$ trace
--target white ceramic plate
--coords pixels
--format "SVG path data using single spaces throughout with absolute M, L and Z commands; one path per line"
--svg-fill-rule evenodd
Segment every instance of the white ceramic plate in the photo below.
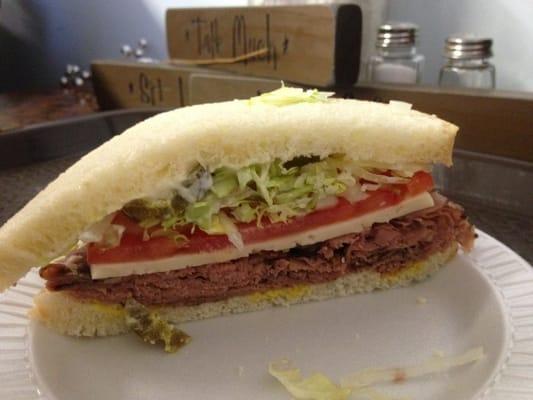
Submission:
M 418 399 L 533 399 L 533 271 L 527 263 L 503 244 L 481 232 L 475 250 L 469 255 L 460 255 L 432 279 L 410 287 L 296 306 L 184 324 L 183 329 L 193 336 L 193 342 L 172 356 L 145 344 L 132 335 L 100 339 L 77 339 L 60 336 L 37 324 L 27 322 L 26 313 L 42 283 L 34 271 L 0 297 L 0 399 L 88 400 L 93 399 L 133 400 L 140 399 L 289 399 L 283 388 L 267 372 L 268 361 L 285 357 L 291 359 L 307 373 L 318 370 L 335 379 L 360 369 L 375 366 L 406 366 L 424 360 L 437 350 L 452 355 L 476 346 L 483 346 L 488 357 L 476 363 L 455 369 L 447 373 L 379 387 L 388 393 Z M 428 300 L 425 305 L 416 301 L 420 296 Z

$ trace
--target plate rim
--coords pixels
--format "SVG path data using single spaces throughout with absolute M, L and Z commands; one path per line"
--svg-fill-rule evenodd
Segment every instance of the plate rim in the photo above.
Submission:
M 476 229 L 478 236 L 473 252 L 464 255 L 482 274 L 496 291 L 505 311 L 506 325 L 506 339 L 505 348 L 493 373 L 473 398 L 478 400 L 523 399 L 533 398 L 533 268 L 526 260 L 502 242 L 480 230 Z M 8 349 L 0 348 L 0 394 L 14 396 L 30 400 L 53 400 L 45 396 L 47 385 L 35 376 L 30 351 L 29 320 L 26 314 L 32 304 L 33 296 L 43 287 L 43 282 L 34 268 L 16 285 L 0 295 L 0 340 L 9 343 Z

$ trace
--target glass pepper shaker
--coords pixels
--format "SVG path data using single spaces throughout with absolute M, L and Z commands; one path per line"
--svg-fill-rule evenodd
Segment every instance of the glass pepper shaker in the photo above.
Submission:
M 493 89 L 495 86 L 495 67 L 488 61 L 492 56 L 492 40 L 487 38 L 482 38 L 469 35 L 454 35 L 446 39 L 444 56 L 446 60 L 440 71 L 439 78 L 439 85 L 442 87 L 456 87 L 486 89 Z
M 370 82 L 379 83 L 417 84 L 421 81 L 424 56 L 416 53 L 416 43 L 418 28 L 416 25 L 408 23 L 388 23 L 381 26 L 378 31 L 376 46 L 376 54 L 369 59 L 368 70 L 368 78 Z

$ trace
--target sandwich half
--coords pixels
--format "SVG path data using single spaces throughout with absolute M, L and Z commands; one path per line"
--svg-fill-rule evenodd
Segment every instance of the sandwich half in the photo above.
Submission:
M 326 93 L 284 88 L 254 98 L 188 107 L 161 114 L 136 125 L 83 157 L 42 191 L 0 229 L 0 291 L 12 285 L 33 267 L 39 266 L 46 288 L 36 296 L 31 316 L 63 334 L 83 336 L 103 336 L 123 333 L 131 329 L 131 304 L 166 321 L 174 323 L 329 298 L 407 285 L 428 278 L 456 254 L 458 248 L 471 249 L 475 233 L 460 207 L 435 192 L 430 170 L 434 163 L 449 165 L 457 127 L 438 118 L 412 110 L 407 103 L 393 102 L 387 104 L 330 98 Z

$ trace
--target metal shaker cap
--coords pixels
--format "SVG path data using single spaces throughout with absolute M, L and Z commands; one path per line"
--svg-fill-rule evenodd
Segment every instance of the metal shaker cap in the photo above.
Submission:
M 469 34 L 464 34 L 460 35 L 453 35 L 447 38 L 445 42 L 445 47 L 444 56 L 450 59 L 461 60 L 488 58 L 492 56 L 492 39 L 489 38 L 479 37 Z
M 408 47 L 415 46 L 418 29 L 417 25 L 409 23 L 390 22 L 380 26 L 377 37 L 376 47 L 380 48 L 397 47 Z

